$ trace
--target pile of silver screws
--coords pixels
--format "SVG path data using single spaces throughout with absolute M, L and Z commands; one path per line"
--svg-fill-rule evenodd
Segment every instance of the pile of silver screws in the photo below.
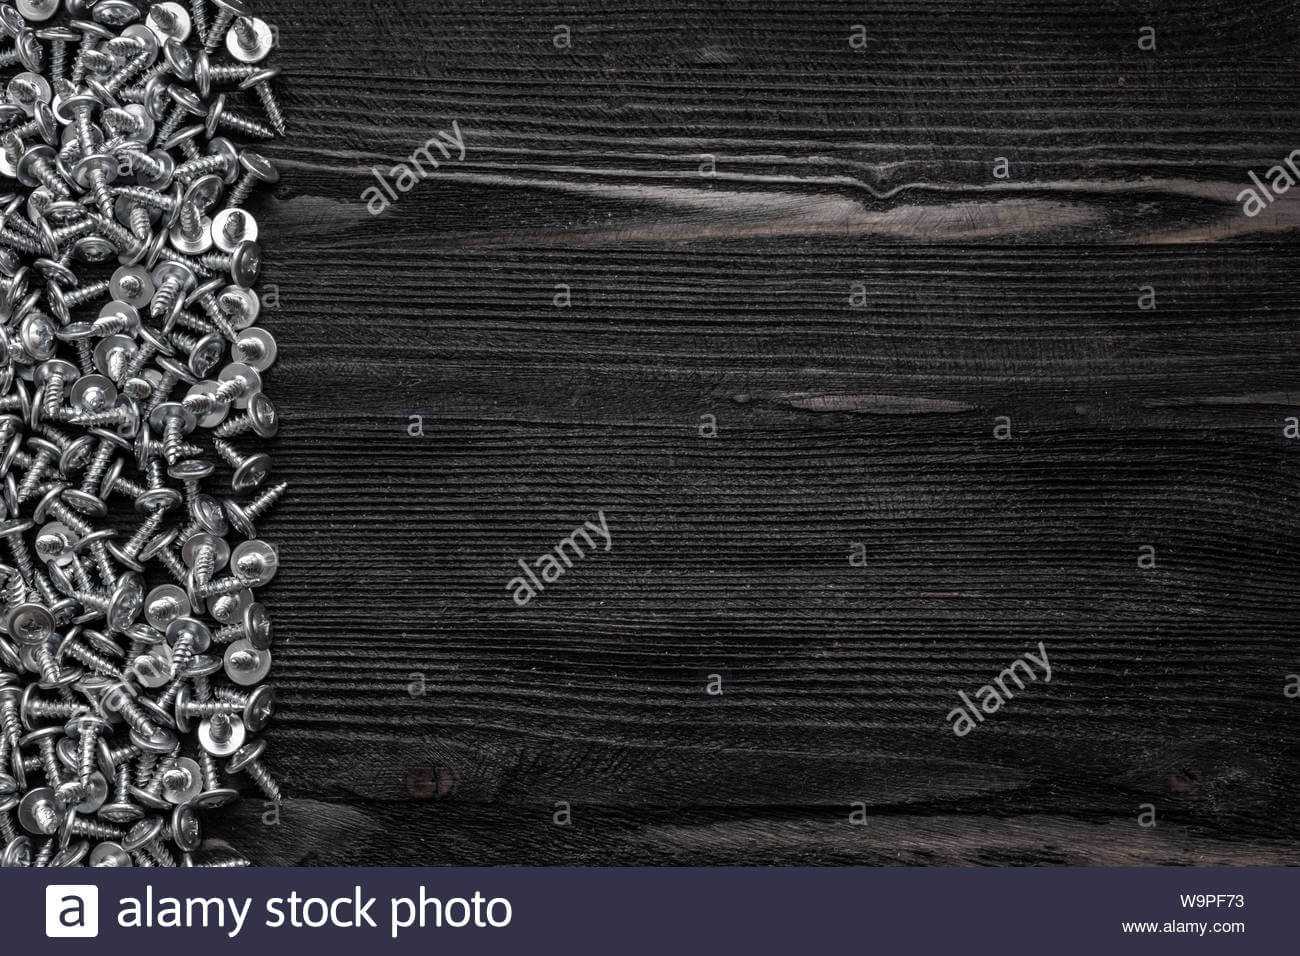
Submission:
M 272 162 L 232 140 L 273 140 L 286 130 L 273 87 L 279 70 L 265 62 L 276 44 L 274 30 L 239 0 L 146 3 L 124 0 L 19 0 L 0 4 L 0 425 L 0 667 L 0 866 L 241 866 L 249 862 L 225 841 L 203 838 L 198 812 L 231 804 L 250 784 L 278 805 L 281 791 L 264 766 L 262 733 L 273 713 L 270 619 L 253 592 L 275 576 L 279 553 L 256 530 L 287 486 L 266 483 L 272 462 L 256 445 L 276 433 L 279 417 L 261 385 L 276 356 L 275 338 L 260 326 L 258 224 L 244 206 L 255 187 L 279 179 Z

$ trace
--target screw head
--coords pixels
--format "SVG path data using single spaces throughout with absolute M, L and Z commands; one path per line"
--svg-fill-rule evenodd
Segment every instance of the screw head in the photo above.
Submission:
M 164 631 L 178 619 L 188 617 L 191 611 L 191 606 L 185 590 L 173 584 L 163 584 L 155 587 L 149 592 L 145 602 L 144 611 L 146 620 L 151 627 Z
M 253 44 L 245 46 L 238 30 L 232 29 L 226 34 L 225 43 L 227 51 L 232 58 L 244 63 L 256 63 L 265 59 L 274 47 L 274 35 L 267 23 L 259 18 L 245 16 L 245 20 L 253 32 Z
M 11 609 L 5 619 L 6 632 L 25 646 L 37 645 L 49 639 L 56 626 L 53 615 L 42 605 L 30 602 L 17 605 Z M 30 529 L 32 522 L 22 522 Z
M 123 849 L 129 852 L 134 852 L 146 846 L 159 837 L 163 826 L 163 821 L 159 816 L 139 821 L 133 825 L 121 842 Z
M 175 766 L 164 773 L 162 794 L 166 801 L 177 807 L 188 803 L 202 791 L 202 779 L 198 763 L 189 757 L 181 757 L 176 760 Z
M 244 718 L 247 728 L 254 733 L 259 732 L 264 729 L 274 715 L 275 707 L 275 691 L 271 685 L 264 684 L 255 688 L 251 694 L 245 708 Z
M 230 557 L 231 549 L 223 537 L 212 533 L 196 533 L 188 538 L 182 545 L 182 558 L 189 567 L 193 567 L 200 549 L 207 548 L 212 552 L 214 571 L 218 571 L 225 567 Z
M 192 25 L 189 11 L 182 5 L 169 0 L 152 6 L 146 16 L 146 23 L 155 33 L 160 41 L 173 40 L 183 43 L 191 35 Z
M 148 736 L 143 735 L 136 731 L 132 731 L 130 737 L 133 743 L 143 750 L 160 754 L 166 754 L 175 749 L 177 742 L 175 735 L 166 728 L 160 727 L 155 729 L 154 733 Z
M 198 733 L 199 742 L 208 753 L 215 757 L 224 757 L 235 753 L 243 744 L 246 734 L 244 723 L 240 717 L 232 715 L 228 719 L 228 732 L 224 739 L 218 739 L 219 735 L 213 736 L 213 717 L 200 721 Z
M 196 851 L 200 846 L 202 839 L 202 831 L 199 821 L 191 803 L 187 802 L 176 807 L 172 815 L 171 827 L 172 839 L 181 850 L 188 852 Z M 187 758 L 183 758 L 190 763 L 195 763 Z M 198 765 L 194 764 L 196 771 Z
M 260 244 L 254 240 L 246 240 L 238 245 L 231 255 L 230 272 L 232 280 L 239 286 L 246 288 L 251 287 L 255 282 L 260 271 L 262 253 Z
M 212 220 L 212 231 L 214 243 L 224 252 L 231 253 L 237 250 L 242 242 L 256 240 L 258 236 L 258 227 L 256 219 L 241 207 L 229 207 L 220 211 Z M 223 284 L 219 276 L 210 282 L 216 287 Z
M 252 602 L 245 608 L 242 619 L 242 624 L 246 638 L 257 650 L 268 650 L 272 642 L 272 622 L 263 604 L 259 602 Z
M 238 362 L 232 362 L 225 366 L 219 374 L 218 381 L 222 383 L 240 378 L 244 379 L 247 386 L 243 393 L 234 399 L 235 407 L 241 409 L 246 408 L 254 394 L 261 392 L 262 388 L 260 373 L 250 365 Z
M 230 644 L 225 651 L 225 669 L 228 679 L 241 686 L 253 686 L 260 683 L 268 675 L 272 662 L 272 656 L 270 650 L 258 650 L 245 638 Z
M 24 835 L 20 835 L 10 842 L 5 848 L 0 858 L 0 867 L 26 868 L 30 867 L 33 858 L 32 845 L 30 838 Z
M 260 372 L 269 368 L 276 360 L 278 352 L 274 337 L 269 331 L 256 327 L 251 327 L 241 331 L 236 342 L 232 347 L 232 354 Z
M 252 539 L 243 542 L 236 546 L 231 555 L 231 569 L 252 587 L 260 587 L 269 583 L 278 569 L 278 553 L 274 547 L 267 542 L 256 539 Z
M 191 519 L 203 529 L 206 533 L 224 538 L 228 528 L 228 524 L 219 502 L 209 494 L 196 495 L 189 508 Z M 226 563 L 222 560 L 221 567 Z
M 57 833 L 66 815 L 66 810 L 56 796 L 54 791 L 48 787 L 40 787 L 28 791 L 19 804 L 18 817 L 20 825 L 31 834 L 48 836 Z
M 127 0 L 98 0 L 90 13 L 97 22 L 111 26 L 121 26 L 132 23 L 140 17 L 140 11 L 135 5 Z
M 278 170 L 270 159 L 255 151 L 246 149 L 240 154 L 239 161 L 244 171 L 255 180 L 271 184 L 278 183 L 280 176 Z M 271 71 L 261 71 L 262 74 L 271 74 L 265 78 L 269 79 L 275 74 Z M 248 80 L 255 80 L 260 74 L 256 74 Z M 247 79 L 244 85 L 249 85 Z
M 16 0 L 15 5 L 18 11 L 26 21 L 37 22 L 43 22 L 54 16 L 58 9 L 59 4 L 58 0 Z
M 138 572 L 128 571 L 121 576 L 110 598 L 106 614 L 106 620 L 111 631 L 122 631 L 131 625 L 138 615 L 143 605 L 144 595 L 144 581 Z
M 259 739 L 247 743 L 236 751 L 227 764 L 228 773 L 237 773 L 241 771 L 249 764 L 261 758 L 266 748 L 266 741 Z
M 168 472 L 170 477 L 183 483 L 196 482 L 208 477 L 215 471 L 215 467 L 211 462 L 200 459 L 185 459 L 169 467 Z M 184 368 L 178 365 L 177 368 Z
M 132 861 L 129 855 L 120 844 L 109 841 L 98 843 L 91 851 L 86 861 L 90 867 L 129 867 L 133 865 Z M 115 820 L 111 817 L 103 817 L 111 822 L 130 822 L 124 819 Z M 127 804 L 134 810 L 139 810 L 133 805 Z M 103 812 L 101 808 L 101 817 Z

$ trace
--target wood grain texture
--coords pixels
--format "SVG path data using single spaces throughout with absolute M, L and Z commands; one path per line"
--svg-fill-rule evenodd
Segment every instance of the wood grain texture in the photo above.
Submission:
M 1291 3 L 1152 2 L 924 0 L 777 3 L 267 2 L 258 5 L 280 29 L 290 140 L 272 148 L 285 178 L 259 205 L 282 358 L 271 381 L 287 417 L 275 458 L 293 493 L 265 529 L 285 554 L 272 603 L 282 704 L 268 758 L 290 797 L 279 826 L 261 826 L 257 802 L 228 811 L 237 842 L 259 862 L 344 864 L 589 863 L 1300 863 L 1295 736 L 1300 704 L 1282 693 L 1296 661 L 1297 456 L 1282 427 L 1300 403 L 1295 203 L 1284 197 L 1255 219 L 1243 216 L 1237 193 L 1300 144 L 1293 93 L 1298 33 Z M 540 554 L 602 508 L 615 538 L 524 609 L 505 588 L 517 558 Z M 948 708 L 1042 640 L 1055 670 L 964 739 L 948 731 Z M 468 149 L 375 218 L 361 199 L 375 165 L 389 167 L 455 119 Z M 1157 52 L 1138 50 L 1141 26 L 1156 27 Z M 1156 570 L 1138 570 L 1139 546 L 1157 548 Z M 866 21 L 867 49 L 850 48 L 852 25 Z M 866 567 L 849 566 L 850 542 L 866 544 Z M 1013 440 L 994 440 L 997 416 L 1011 417 Z M 572 307 L 553 307 L 557 283 L 571 287 Z M 1141 287 L 1156 288 L 1157 309 L 1138 309 Z M 1142 804 L 1155 805 L 1158 827 L 1138 826 Z M 717 416 L 717 439 L 697 433 L 704 414 Z M 424 415 L 424 437 L 406 436 L 410 414 Z M 552 822 L 559 801 L 572 806 L 571 826 Z M 571 50 L 552 43 L 559 24 L 571 29 Z

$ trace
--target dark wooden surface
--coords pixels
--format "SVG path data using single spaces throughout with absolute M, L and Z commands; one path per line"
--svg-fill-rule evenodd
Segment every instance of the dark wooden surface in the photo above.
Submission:
M 273 149 L 286 178 L 260 205 L 282 354 L 271 385 L 287 416 L 275 459 L 293 494 L 265 532 L 283 548 L 283 571 L 267 594 L 279 629 L 275 676 L 284 698 L 268 758 L 290 797 L 278 826 L 264 826 L 255 801 L 215 822 L 259 862 L 346 864 L 599 863 L 1300 863 L 1295 736 L 1300 704 L 1282 693 L 1297 660 L 1297 444 L 1283 439 L 1283 419 L 1298 412 L 1297 204 L 1284 197 L 1255 220 L 1242 215 L 1236 193 L 1299 145 L 1296 8 L 1290 3 L 900 0 L 882 3 L 312 2 L 259 3 L 280 31 L 291 139 Z M 539 555 L 602 508 L 615 540 L 522 610 L 504 588 L 517 558 Z M 373 165 L 390 166 L 455 119 L 469 151 L 374 218 L 361 201 Z M 1042 640 L 1055 670 L 963 740 L 948 731 L 948 708 Z M 1138 548 L 1156 547 L 1157 569 L 1138 570 Z M 407 415 L 425 415 L 425 437 L 406 437 Z M 866 567 L 849 566 L 850 542 L 866 544 Z M 572 307 L 553 307 L 556 284 L 572 286 Z M 866 23 L 867 49 L 849 47 L 854 23 Z M 703 414 L 718 418 L 717 439 L 698 436 Z M 992 436 L 1001 415 L 1012 418 L 1012 441 Z M 848 307 L 854 283 L 865 284 L 866 308 Z M 1137 46 L 1146 25 L 1156 28 L 1156 52 Z M 558 24 L 571 28 L 572 49 L 553 45 Z M 1154 804 L 1157 827 L 1139 826 L 1143 804 Z M 1148 284 L 1159 308 L 1137 308 Z

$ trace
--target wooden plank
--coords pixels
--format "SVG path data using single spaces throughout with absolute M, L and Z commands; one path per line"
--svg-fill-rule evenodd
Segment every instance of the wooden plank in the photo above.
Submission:
M 332 9 L 283 0 L 264 4 L 282 32 L 292 138 L 274 150 L 287 176 L 260 205 L 282 357 L 272 381 L 287 418 L 275 455 L 293 495 L 266 528 L 285 556 L 273 588 L 283 709 L 269 740 L 289 801 L 279 826 L 262 826 L 257 801 L 229 813 L 247 851 L 271 863 L 1296 863 L 1294 706 L 1282 693 L 1296 662 L 1290 598 L 1297 590 L 1296 457 L 1282 426 L 1297 404 L 1295 204 L 1284 197 L 1258 218 L 1243 215 L 1235 194 L 1300 143 L 1300 124 L 1286 102 L 1297 51 L 1293 10 L 1279 1 L 1240 10 L 1205 1 L 1149 5 L 898 0 L 871 8 L 868 52 L 847 45 L 860 4 L 609 4 L 407 3 Z M 505 587 L 517 558 L 537 556 L 602 508 L 614 540 L 522 610 Z M 948 731 L 947 710 L 1041 640 L 1057 669 L 964 739 Z M 468 149 L 375 218 L 364 207 L 371 165 L 395 163 L 455 119 Z M 1137 50 L 1143 24 L 1157 26 L 1158 55 Z M 551 44 L 559 23 L 572 27 L 573 51 Z M 1011 180 L 992 178 L 995 156 L 1011 159 Z M 1140 546 L 1156 548 L 1156 569 L 1138 568 Z M 718 438 L 699 436 L 702 415 L 717 417 Z M 1155 805 L 1158 827 L 1139 826 L 1142 805 Z M 1011 440 L 993 437 L 999 415 L 1011 418 Z M 849 565 L 851 543 L 865 544 L 865 566 Z M 717 157 L 717 175 L 700 177 L 701 155 Z

